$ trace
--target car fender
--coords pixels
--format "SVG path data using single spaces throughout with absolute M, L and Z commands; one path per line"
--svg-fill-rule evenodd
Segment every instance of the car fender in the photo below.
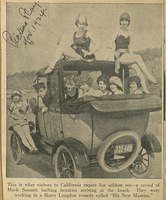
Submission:
M 160 142 L 158 140 L 155 135 L 150 132 L 146 132 L 146 133 L 142 139 L 141 142 L 142 147 L 146 149 L 152 157 L 154 157 L 154 153 L 158 153 L 161 152 L 161 148 L 162 150 Z
M 56 142 L 55 143 L 53 147 L 52 155 L 52 159 L 53 159 L 53 155 L 56 153 L 57 149 L 60 145 L 64 145 L 69 149 L 72 154 L 76 164 L 78 168 L 81 168 L 86 166 L 89 165 L 89 159 L 85 146 L 79 141 L 74 138 L 70 137 L 71 138 L 66 138 L 59 140 Z

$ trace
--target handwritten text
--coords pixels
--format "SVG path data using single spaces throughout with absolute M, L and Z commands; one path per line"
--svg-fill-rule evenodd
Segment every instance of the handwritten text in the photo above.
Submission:
M 24 20 L 20 26 L 16 28 L 16 31 L 11 33 L 12 32 L 6 31 L 8 30 L 3 31 L 2 36 L 5 41 L 14 47 L 18 48 L 21 43 L 21 41 L 24 45 L 25 46 L 30 45 L 34 45 L 33 36 L 34 33 L 42 24 L 43 19 L 47 17 L 46 13 L 47 11 L 47 9 L 42 6 L 39 2 L 36 2 L 32 4 L 30 8 L 26 8 L 20 7 L 18 10 L 19 13 Z

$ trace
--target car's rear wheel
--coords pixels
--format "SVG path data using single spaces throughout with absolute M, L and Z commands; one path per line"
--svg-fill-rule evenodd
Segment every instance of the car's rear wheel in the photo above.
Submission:
M 130 165 L 128 169 L 129 169 L 129 171 L 134 177 L 139 178 L 145 178 L 149 176 L 150 176 L 153 164 L 151 163 L 153 163 L 153 159 L 149 154 L 146 149 L 142 147 L 140 152 L 138 156 L 134 162 Z
M 53 163 L 55 167 L 55 173 L 57 178 L 78 178 L 82 177 L 82 170 L 77 168 L 77 166 L 73 156 L 73 154 L 65 145 L 61 145 L 57 148 L 56 152 L 53 157 Z
M 16 133 L 12 133 L 10 139 L 10 143 L 11 155 L 12 159 L 15 164 L 21 164 L 21 163 L 23 156 L 24 152 L 22 148 L 23 146 L 22 142 L 20 138 Z
M 120 171 L 130 166 L 134 161 L 137 157 L 140 151 L 141 147 L 141 141 L 139 136 L 135 132 L 130 130 L 125 130 L 127 131 L 121 131 L 113 134 L 106 139 L 102 144 L 97 154 L 97 159 L 100 166 L 104 171 L 111 173 Z

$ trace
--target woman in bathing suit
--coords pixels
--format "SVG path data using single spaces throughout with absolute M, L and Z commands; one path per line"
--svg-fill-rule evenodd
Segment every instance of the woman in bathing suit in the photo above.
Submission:
M 72 44 L 66 44 L 64 40 L 64 38 L 61 40 L 56 50 L 54 58 L 52 62 L 47 69 L 46 68 L 45 74 L 49 73 L 53 70 L 55 65 L 58 60 L 65 56 L 66 57 L 72 60 L 84 60 L 89 62 L 94 60 L 96 58 L 95 57 L 94 53 L 97 51 L 98 47 L 96 40 L 94 40 L 90 31 L 85 28 L 89 25 L 88 24 L 86 16 L 82 15 L 78 15 L 76 19 L 75 26 L 76 24 L 77 29 L 73 36 L 73 40 Z M 90 48 L 91 44 L 93 45 L 93 48 Z
M 143 90 L 145 93 L 149 93 L 148 89 L 147 88 L 144 75 L 146 75 L 147 79 L 153 84 L 157 84 L 157 82 L 150 72 L 148 70 L 146 66 L 143 61 L 141 56 L 136 54 L 133 54 L 131 50 L 131 43 L 132 39 L 131 34 L 129 29 L 130 21 L 130 17 L 128 13 L 122 13 L 120 17 L 120 30 L 116 37 L 115 42 L 115 72 L 118 73 L 120 64 L 122 64 L 127 65 L 135 70 L 137 74 L 141 79 L 141 82 Z

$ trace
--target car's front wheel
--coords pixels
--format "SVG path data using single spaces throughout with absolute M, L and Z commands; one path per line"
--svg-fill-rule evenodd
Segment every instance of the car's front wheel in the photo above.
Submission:
M 73 153 L 64 145 L 60 145 L 57 149 L 53 157 L 53 163 L 55 167 L 55 173 L 57 178 L 81 178 L 82 176 L 82 170 L 77 168 L 77 166 L 73 156 Z
M 24 152 L 22 148 L 23 146 L 22 142 L 20 138 L 16 133 L 12 133 L 10 139 L 10 143 L 11 155 L 12 159 L 15 164 L 21 164 L 21 163 L 23 156 Z

